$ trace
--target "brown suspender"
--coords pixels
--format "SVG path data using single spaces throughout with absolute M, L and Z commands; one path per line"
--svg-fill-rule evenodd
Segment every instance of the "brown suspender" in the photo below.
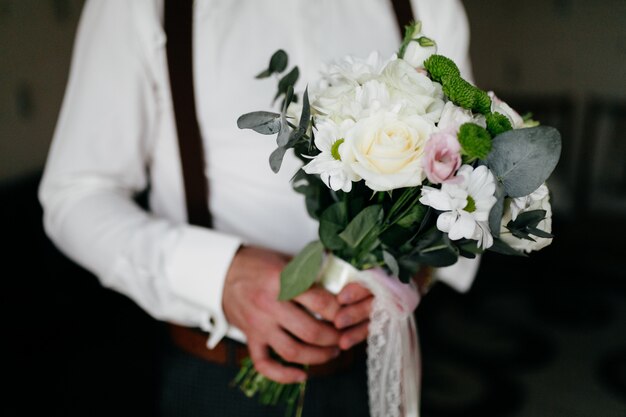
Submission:
M 396 16 L 397 26 L 400 32 L 400 38 L 403 39 L 405 32 L 405 27 L 409 25 L 415 19 L 412 7 L 411 0 L 391 0 L 393 5 L 395 16 Z
M 167 38 L 166 50 L 171 90 L 184 184 L 184 189 L 188 220 L 190 224 L 207 227 L 212 227 L 212 218 L 208 207 L 209 185 L 205 172 L 204 149 L 196 114 L 193 81 L 192 25 L 193 19 L 193 0 L 164 0 L 164 28 Z M 414 17 L 410 0 L 391 0 L 402 39 L 404 35 L 404 27 L 412 21 Z
M 205 169 L 204 153 L 202 140 L 196 115 L 196 109 L 194 95 L 192 60 L 192 44 L 193 0 L 164 0 L 164 28 L 167 38 L 166 48 L 171 91 L 183 175 L 185 196 L 188 219 L 189 224 L 207 227 L 212 227 L 212 220 L 208 205 L 209 187 Z

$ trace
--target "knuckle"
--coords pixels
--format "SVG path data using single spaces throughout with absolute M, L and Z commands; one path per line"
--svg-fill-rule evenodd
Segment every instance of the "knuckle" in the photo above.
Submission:
M 286 361 L 293 362 L 297 361 L 299 355 L 298 349 L 293 342 L 288 342 L 283 344 L 282 344 L 278 350 L 281 357 Z
M 306 341 L 309 342 L 315 342 L 321 338 L 323 332 L 321 331 L 323 330 L 318 327 L 320 326 L 312 325 L 308 325 L 303 328 L 303 329 L 301 337 Z

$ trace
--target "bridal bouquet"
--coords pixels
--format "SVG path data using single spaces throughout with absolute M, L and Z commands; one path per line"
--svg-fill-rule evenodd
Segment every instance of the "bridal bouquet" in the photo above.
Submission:
M 551 211 L 546 181 L 559 160 L 561 144 L 558 131 L 521 116 L 491 92 L 485 92 L 464 79 L 451 59 L 437 54 L 436 42 L 422 34 L 420 22 L 408 27 L 399 51 L 390 59 L 382 62 L 375 53 L 364 59 L 348 57 L 323 67 L 317 85 L 299 95 L 293 91 L 299 72 L 297 66 L 279 78 L 275 101 L 281 99 L 279 112 L 257 111 L 240 116 L 238 126 L 266 135 L 276 135 L 277 149 L 268 157 L 272 171 L 279 172 L 284 155 L 291 150 L 304 164 L 292 179 L 293 188 L 304 196 L 308 213 L 319 222 L 319 240 L 310 243 L 288 264 L 281 276 L 280 300 L 290 300 L 317 282 L 336 293 L 349 281 L 359 281 L 375 295 L 368 339 L 368 375 L 371 416 L 416 416 L 419 412 L 419 360 L 413 312 L 420 298 L 412 279 L 421 268 L 453 265 L 459 257 L 473 258 L 487 250 L 520 256 L 551 243 Z M 258 394 L 265 404 L 285 400 L 293 407 L 305 386 L 286 388 L 255 373 L 249 360 L 236 381 L 250 396 Z M 288 67 L 288 56 L 282 49 L 272 56 L 268 68 L 257 77 L 262 78 L 283 73 Z

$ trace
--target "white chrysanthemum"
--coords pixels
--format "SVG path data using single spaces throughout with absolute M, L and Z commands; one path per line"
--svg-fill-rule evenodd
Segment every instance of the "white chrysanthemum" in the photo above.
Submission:
M 373 52 L 365 59 L 351 56 L 347 56 L 331 64 L 322 64 L 321 73 L 321 80 L 329 85 L 336 85 L 348 83 L 355 85 L 362 84 L 369 80 L 378 76 L 384 64 L 377 52 Z
M 347 119 L 358 120 L 390 106 L 390 95 L 387 86 L 375 78 L 355 87 L 347 84 L 334 87 L 329 87 L 322 91 L 317 92 L 313 99 L 312 106 L 317 113 L 338 123 Z
M 495 178 L 486 166 L 480 166 L 474 169 L 471 165 L 463 165 L 457 172 L 458 182 L 442 184 L 441 189 L 425 186 L 423 187 L 420 202 L 442 212 L 437 219 L 437 228 L 448 235 L 451 240 L 457 240 L 464 238 L 478 241 L 478 246 L 485 249 L 493 245 L 493 239 L 488 223 L 489 214 L 496 201 L 494 194 L 496 189 Z
M 351 120 L 346 120 L 339 125 L 331 120 L 322 120 L 316 125 L 315 140 L 315 145 L 321 152 L 302 168 L 308 174 L 319 174 L 321 179 L 327 186 L 335 191 L 340 190 L 347 192 L 351 191 L 353 181 L 359 181 L 360 179 L 342 159 L 342 149 L 344 145 L 345 132 L 355 123 Z
M 552 211 L 549 199 L 549 188 L 544 184 L 527 196 L 506 200 L 501 226 L 500 234 L 500 238 L 512 248 L 526 252 L 537 251 L 551 244 L 552 238 L 539 237 L 531 235 L 534 240 L 522 239 L 515 237 L 505 226 L 512 220 L 516 220 L 519 214 L 529 211 L 538 210 L 546 210 L 546 217 L 538 223 L 537 228 L 551 234 L 552 228 Z

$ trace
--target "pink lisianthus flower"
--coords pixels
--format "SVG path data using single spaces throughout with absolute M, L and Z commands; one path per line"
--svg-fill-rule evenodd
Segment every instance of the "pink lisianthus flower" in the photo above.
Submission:
M 429 181 L 434 184 L 449 182 L 454 182 L 454 175 L 461 165 L 461 156 L 460 154 L 461 148 L 454 130 L 450 129 L 437 132 L 431 135 L 425 146 L 423 160 L 423 164 L 424 170 Z

